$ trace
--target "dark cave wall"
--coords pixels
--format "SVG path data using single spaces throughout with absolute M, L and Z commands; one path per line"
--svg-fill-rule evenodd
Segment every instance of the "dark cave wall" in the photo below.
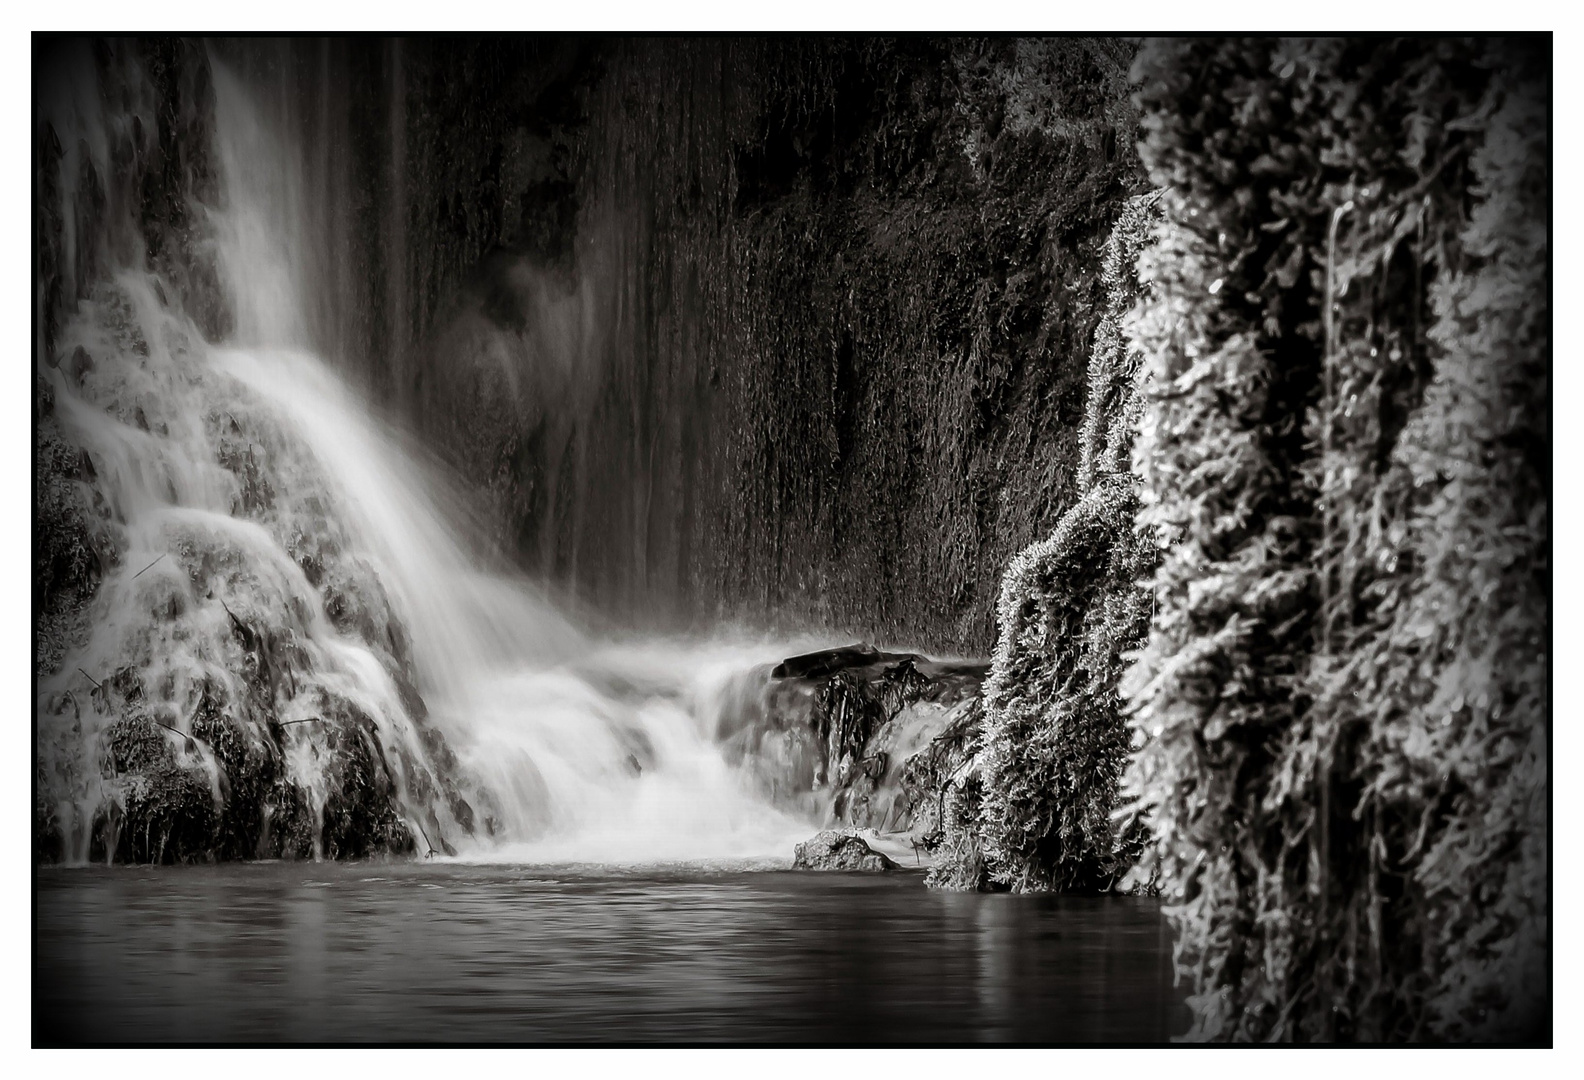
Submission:
M 563 74 L 530 104 L 502 110 L 501 136 L 453 145 L 476 164 L 416 186 L 446 206 L 507 205 L 510 214 L 433 218 L 465 254 L 494 245 L 438 314 L 415 321 L 414 417 L 470 478 L 491 492 L 503 547 L 621 621 L 686 626 L 722 621 L 823 627 L 941 649 L 983 652 L 993 639 L 993 601 L 1009 554 L 1048 531 L 1073 498 L 1088 349 L 1101 306 L 1100 253 L 1124 198 L 1142 188 L 1124 87 L 1130 47 L 1113 41 L 607 40 L 562 43 Z M 439 81 L 407 96 L 443 116 L 457 83 Z M 409 155 L 430 137 L 409 124 Z

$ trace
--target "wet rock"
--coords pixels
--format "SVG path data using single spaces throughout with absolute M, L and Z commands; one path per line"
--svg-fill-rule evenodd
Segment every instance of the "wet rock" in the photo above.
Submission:
M 85 348 L 79 345 L 74 350 L 68 364 L 68 370 L 74 382 L 80 386 L 89 372 L 93 371 L 95 366 L 93 357 Z
M 211 846 L 217 815 L 216 798 L 195 741 L 137 711 L 130 711 L 107 727 L 105 743 L 109 768 L 103 782 L 110 798 L 99 808 L 90 855 L 93 861 L 149 862 L 186 861 L 205 856 Z
M 85 643 L 89 627 L 89 608 L 105 572 L 119 560 L 118 544 L 100 493 L 93 484 L 92 466 L 85 451 L 68 438 L 54 415 L 41 415 L 35 427 L 34 584 L 37 604 L 35 670 L 40 675 L 56 671 L 67 653 Z
M 907 846 L 936 825 L 939 768 L 915 766 L 914 758 L 943 756 L 931 743 L 959 720 L 966 704 L 976 701 L 987 666 L 983 661 L 936 661 L 917 654 L 885 652 L 864 643 L 795 656 L 743 675 L 718 735 L 728 761 L 744 768 L 768 797 L 788 810 L 841 826 L 873 828 Z
M 785 661 L 786 668 L 825 672 L 821 675 L 807 675 L 782 681 L 811 688 L 810 724 L 823 760 L 815 779 L 830 791 L 832 816 L 843 824 L 903 832 L 912 831 L 917 813 L 932 794 L 904 785 L 903 777 L 912 759 L 926 750 L 968 703 L 977 700 L 986 665 L 979 662 L 933 661 L 919 655 L 884 653 L 866 646 L 855 646 Z
M 859 643 L 849 646 L 822 650 L 785 659 L 771 671 L 772 678 L 813 678 L 828 675 L 847 668 L 864 667 L 887 661 L 894 661 L 910 658 L 913 654 L 892 654 L 884 653 L 865 643 Z
M 858 836 L 834 830 L 826 830 L 807 841 L 797 845 L 794 851 L 793 869 L 885 872 L 900 869 L 897 864 L 885 855 L 872 849 L 865 840 Z
M 961 731 L 969 714 L 979 706 L 976 695 L 949 705 L 931 701 L 916 701 L 899 710 L 869 739 L 857 770 L 838 793 L 838 818 L 853 826 L 874 828 L 882 832 L 908 832 L 922 838 L 931 833 L 937 824 L 939 795 L 952 769 L 959 763 L 952 754 L 961 740 Z
M 822 650 L 787 658 L 774 667 L 770 674 L 773 679 L 818 679 L 846 670 L 859 671 L 866 675 L 892 670 L 903 661 L 910 662 L 923 678 L 958 683 L 965 680 L 977 685 L 988 671 L 989 662 L 977 660 L 933 660 L 915 653 L 895 653 L 881 651 L 866 643 L 857 643 L 852 645 Z

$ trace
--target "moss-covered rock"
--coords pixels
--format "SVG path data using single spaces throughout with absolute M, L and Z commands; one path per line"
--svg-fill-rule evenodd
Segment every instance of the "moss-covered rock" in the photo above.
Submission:
M 885 872 L 898 869 L 897 865 L 883 853 L 874 851 L 861 836 L 828 829 L 795 846 L 793 868 L 803 870 Z
M 85 451 L 67 438 L 53 416 L 54 390 L 47 376 L 38 375 L 35 386 L 35 506 L 33 532 L 33 578 L 37 592 L 37 621 L 35 627 L 35 674 L 43 675 L 58 671 L 66 654 L 86 642 L 90 607 L 104 573 L 119 563 L 118 546 L 103 497 L 93 485 L 93 464 Z
M 223 808 L 195 741 L 160 725 L 146 715 L 134 713 L 113 721 L 105 735 L 106 770 L 111 797 L 103 809 L 107 827 L 95 829 L 95 846 L 90 851 L 90 859 L 129 862 L 157 862 L 207 860 L 214 858 L 214 834 Z
M 56 39 L 41 45 L 39 119 L 41 339 L 35 352 L 35 566 L 39 690 L 36 843 L 41 858 L 155 861 L 265 857 L 347 857 L 414 850 L 413 824 L 441 850 L 476 827 L 473 796 L 458 789 L 455 758 L 430 723 L 416 684 L 408 635 L 370 561 L 349 535 L 321 465 L 300 437 L 209 355 L 230 319 L 218 294 L 210 208 L 218 201 L 211 152 L 215 106 L 208 48 L 194 41 Z
M 1545 300 L 1548 97 L 1543 39 L 1259 39 L 1152 41 L 1139 57 L 1142 154 L 1165 194 L 1167 225 L 1149 261 L 1155 288 L 1135 329 L 1154 381 L 1137 450 L 1145 522 L 1174 543 L 1153 579 L 1157 607 L 1129 687 L 1138 749 L 1125 786 L 1155 833 L 1145 859 L 1171 903 L 1179 971 L 1193 982 L 1194 1038 L 1275 1041 L 1460 1039 L 1543 1040 L 1549 1032 L 1542 959 L 1550 918 L 1544 890 L 1545 660 L 1549 312 Z
M 1122 326 L 1140 291 L 1136 265 L 1156 222 L 1158 195 L 1135 198 L 1120 216 L 1107 246 L 1103 276 L 1108 288 L 1105 314 L 1095 332 L 1080 449 L 1079 479 L 1084 495 L 1064 514 L 1052 536 L 1023 550 L 1012 561 L 1002 581 L 998 643 L 983 693 L 983 714 L 972 746 L 973 760 L 942 781 L 963 790 L 943 793 L 940 849 L 930 883 L 951 888 L 1011 887 L 1020 890 L 1104 891 L 1114 888 L 1132 868 L 1142 848 L 1144 829 L 1136 822 L 1118 828 L 1119 785 L 1132 746 L 1118 687 L 1130 653 L 1142 642 L 1152 606 L 1143 582 L 1157 556 L 1152 536 L 1135 528 L 1137 482 L 1127 466 L 1143 393 L 1137 352 L 1129 347 Z

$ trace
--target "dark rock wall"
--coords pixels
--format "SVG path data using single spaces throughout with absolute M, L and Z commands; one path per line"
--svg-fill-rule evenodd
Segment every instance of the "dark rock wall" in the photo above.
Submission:
M 821 626 L 959 652 L 989 648 L 998 580 L 1010 553 L 1047 532 L 1073 498 L 1088 346 L 1101 307 L 1100 252 L 1123 200 L 1142 185 L 1123 88 L 1129 45 L 1097 41 L 461 39 L 291 45 L 298 73 L 340 101 L 326 160 L 349 172 L 347 243 L 328 295 L 357 321 L 325 336 L 389 407 L 404 414 L 489 497 L 501 548 L 621 623 L 676 628 L 733 620 L 755 625 Z
M 121 266 L 139 265 L 166 278 L 178 292 L 177 299 L 207 333 L 219 334 L 227 325 L 212 261 L 201 256 L 202 230 L 195 217 L 201 204 L 214 201 L 217 182 L 209 135 L 213 123 L 214 93 L 202 46 L 176 39 L 91 39 L 42 37 L 35 50 L 35 274 L 39 361 L 59 364 L 54 342 L 62 323 L 104 275 Z M 108 160 L 104 175 L 92 162 L 98 151 Z M 89 147 L 102 130 L 106 146 Z M 102 118 L 120 115 L 124 123 L 103 123 Z M 87 126 L 64 122 L 73 113 Z
M 382 404 L 407 409 L 426 382 L 415 366 L 414 344 L 436 322 L 436 313 L 490 254 L 508 251 L 542 255 L 566 245 L 547 221 L 573 204 L 559 201 L 549 218 L 537 210 L 534 199 L 564 199 L 547 137 L 569 101 L 561 83 L 579 55 L 575 40 L 445 37 L 408 39 L 345 38 L 218 40 L 198 53 L 223 65 L 248 85 L 271 121 L 285 129 L 286 143 L 298 147 L 302 205 L 294 208 L 311 243 L 299 266 L 315 345 Z

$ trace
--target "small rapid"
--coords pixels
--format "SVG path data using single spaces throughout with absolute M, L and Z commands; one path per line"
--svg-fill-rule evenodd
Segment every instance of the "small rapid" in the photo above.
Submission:
M 801 809 L 774 806 L 721 741 L 774 662 L 808 641 L 621 641 L 593 635 L 496 555 L 458 482 L 336 372 L 321 320 L 309 316 L 321 251 L 291 120 L 228 64 L 212 56 L 218 198 L 198 209 L 231 323 L 215 341 L 181 305 L 172 282 L 142 259 L 127 257 L 80 302 L 40 372 L 64 461 L 78 448 L 83 458 L 49 475 L 103 564 L 99 590 L 77 619 L 75 646 L 39 681 L 40 800 L 70 863 L 126 850 L 119 830 L 144 828 L 130 855 L 158 861 L 181 836 L 147 836 L 152 820 L 229 833 L 220 857 L 335 856 L 406 850 L 459 859 L 625 863 L 786 857 L 811 826 Z M 111 145 L 144 127 L 121 115 L 78 114 L 51 121 L 96 130 L 80 146 Z M 110 174 L 112 150 L 90 163 Z

